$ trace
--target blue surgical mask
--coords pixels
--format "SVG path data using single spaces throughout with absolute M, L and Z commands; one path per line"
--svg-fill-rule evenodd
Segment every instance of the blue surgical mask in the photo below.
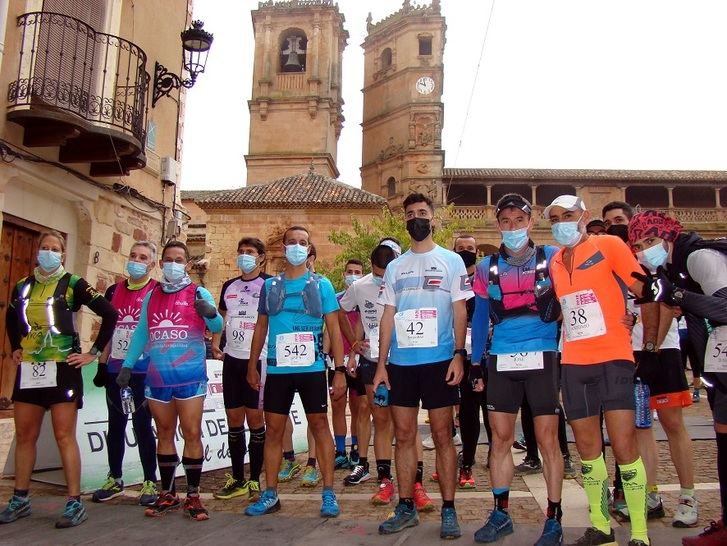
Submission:
M 529 238 L 528 233 L 528 227 L 523 228 L 511 231 L 501 231 L 503 243 L 507 249 L 514 251 L 518 251 L 524 247 L 528 242 Z
M 652 271 L 656 271 L 657 267 L 664 266 L 668 257 L 668 252 L 663 243 L 659 243 L 642 251 L 637 253 L 637 258 L 640 263 Z
M 298 244 L 285 245 L 285 252 L 286 258 L 290 264 L 294 266 L 298 266 L 304 263 L 308 257 L 308 247 L 303 246 Z
M 126 267 L 126 269 L 131 279 L 136 280 L 143 278 L 147 273 L 148 269 L 148 265 L 140 262 L 128 261 Z
M 183 278 L 186 273 L 185 268 L 185 264 L 181 264 L 174 262 L 164 262 L 162 268 L 164 277 L 170 282 L 174 282 L 179 280 Z
M 238 267 L 242 272 L 246 274 L 251 272 L 258 266 L 257 262 L 256 257 L 246 254 L 242 254 L 237 256 L 237 263 Z
M 383 283 L 383 277 L 380 277 L 372 274 L 372 280 L 377 286 L 381 286 Z
M 344 279 L 345 284 L 346 286 L 350 286 L 356 281 L 362 277 L 359 275 L 354 275 L 356 274 L 352 275 L 346 275 Z
M 40 266 L 44 271 L 51 272 L 55 271 L 61 264 L 62 254 L 58 252 L 47 250 L 39 250 L 38 252 L 37 259 Z
M 560 222 L 553 224 L 551 228 L 554 239 L 560 244 L 567 247 L 574 247 L 581 240 L 583 233 L 579 225 L 580 219 L 578 221 L 566 222 Z

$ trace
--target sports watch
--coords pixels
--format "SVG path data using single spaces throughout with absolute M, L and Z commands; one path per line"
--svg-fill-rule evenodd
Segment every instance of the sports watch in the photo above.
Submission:
M 454 356 L 458 354 L 461 355 L 465 360 L 467 357 L 467 353 L 466 349 L 462 348 L 464 349 L 455 349 L 453 353 L 453 357 Z
M 657 348 L 656 344 L 652 341 L 649 341 L 644 344 L 643 350 L 647 352 L 657 352 Z

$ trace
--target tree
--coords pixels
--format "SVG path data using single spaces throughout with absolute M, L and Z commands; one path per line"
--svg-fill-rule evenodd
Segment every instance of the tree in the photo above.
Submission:
M 326 263 L 316 263 L 316 270 L 328 277 L 337 289 L 344 289 L 343 272 L 346 262 L 350 259 L 359 259 L 364 265 L 367 271 L 370 266 L 370 254 L 383 237 L 393 237 L 400 241 L 403 251 L 409 250 L 410 238 L 406 229 L 406 223 L 402 213 L 393 214 L 388 207 L 384 207 L 380 217 L 368 221 L 364 224 L 360 220 L 352 218 L 350 230 L 332 230 L 328 237 L 330 241 L 343 249 L 334 259 L 332 264 Z M 451 248 L 455 235 L 472 230 L 473 222 L 453 218 L 453 205 L 437 208 L 435 213 L 436 227 L 433 237 L 436 243 L 445 248 Z

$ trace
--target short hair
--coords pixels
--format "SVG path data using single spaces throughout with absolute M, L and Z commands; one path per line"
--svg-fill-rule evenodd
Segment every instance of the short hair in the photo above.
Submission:
M 317 253 L 315 245 L 311 242 L 309 240 L 309 244 L 308 249 L 309 247 L 308 257 L 318 258 L 317 257 Z
M 190 256 L 189 251 L 186 245 L 182 241 L 172 240 L 165 244 L 161 256 L 162 260 L 165 254 L 168 249 L 173 248 L 179 248 L 183 250 L 185 254 L 185 258 L 188 262 L 190 260 Z
M 242 245 L 254 247 L 259 255 L 265 254 L 265 246 L 263 242 L 259 238 L 251 237 L 244 237 L 239 240 L 237 246 L 238 250 Z
M 358 259 L 354 258 L 350 259 L 346 262 L 345 267 L 349 265 L 357 265 L 361 267 L 363 270 L 364 266 L 364 265 L 362 261 Z
M 432 212 L 434 212 L 434 204 L 432 200 L 427 196 L 421 193 L 410 193 L 406 198 L 403 203 L 404 211 L 409 206 L 416 203 L 423 202 L 429 207 Z
M 391 261 L 392 261 L 397 257 L 395 251 L 390 247 L 386 245 L 378 245 L 372 252 L 370 257 L 372 265 L 380 268 L 385 269 Z
M 459 239 L 470 239 L 470 238 L 476 241 L 476 239 L 474 235 L 468 234 L 464 233 L 466 234 L 461 234 L 455 237 L 454 241 L 453 248 L 456 248 L 456 244 Z
M 603 207 L 601 216 L 605 218 L 607 212 L 613 210 L 622 209 L 626 217 L 630 220 L 634 215 L 634 211 L 633 207 L 629 204 L 625 202 L 621 201 L 613 201 L 608 203 Z
M 43 231 L 40 235 L 38 241 L 39 246 L 45 238 L 49 237 L 53 237 L 57 239 L 60 243 L 61 248 L 62 252 L 66 252 L 66 241 L 64 236 L 58 231 L 54 229 L 48 229 L 50 230 Z
M 130 250 L 137 246 L 141 246 L 146 248 L 149 250 L 151 261 L 154 262 L 156 261 L 157 252 L 157 248 L 156 244 L 150 241 L 144 240 L 139 241 L 135 241 L 132 245 Z
M 290 227 L 285 230 L 283 234 L 282 239 L 283 244 L 285 244 L 286 239 L 289 232 L 298 230 L 306 232 L 310 239 L 310 232 L 304 227 L 295 225 Z

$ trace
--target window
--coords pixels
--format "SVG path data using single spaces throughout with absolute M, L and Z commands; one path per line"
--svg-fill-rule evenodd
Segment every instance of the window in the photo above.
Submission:
M 387 181 L 387 195 L 388 197 L 392 197 L 397 194 L 396 193 L 396 181 L 394 177 L 389 177 Z
M 293 72 L 306 72 L 307 42 L 307 38 L 304 32 L 298 29 L 289 29 L 281 35 L 280 46 L 280 72 L 286 73 Z
M 720 202 L 722 207 L 727 207 L 727 187 L 724 187 L 720 189 Z
M 714 188 L 709 187 L 704 187 L 685 185 L 686 186 L 674 187 L 672 194 L 674 207 L 693 208 L 711 208 L 716 206 L 716 200 Z
M 575 186 L 558 184 L 559 185 L 539 185 L 536 189 L 536 204 L 544 207 L 548 205 L 557 197 L 561 195 L 576 195 L 576 191 Z M 530 201 L 530 194 L 524 196 Z
M 389 68 L 392 64 L 392 50 L 389 48 L 385 48 L 381 55 L 381 68 L 385 70 L 385 69 Z
M 482 206 L 486 205 L 487 196 L 486 187 L 482 184 L 460 184 L 454 183 L 449 185 L 447 196 L 447 203 L 462 206 Z
M 531 186 L 527 184 L 495 184 L 492 188 L 491 196 L 492 200 L 491 205 L 496 205 L 500 198 L 509 193 L 515 193 L 525 197 L 529 202 L 531 198 Z
M 635 207 L 637 205 L 643 208 L 668 208 L 668 191 L 665 187 L 653 186 L 628 186 L 625 191 L 625 201 Z
M 432 36 L 421 36 L 418 38 L 419 42 L 419 56 L 432 56 Z

